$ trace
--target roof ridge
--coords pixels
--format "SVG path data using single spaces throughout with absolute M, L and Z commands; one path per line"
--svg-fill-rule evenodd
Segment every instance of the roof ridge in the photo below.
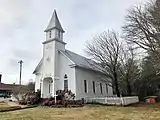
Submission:
M 66 49 L 65 50 L 75 54 L 88 60 L 92 60 L 84 56 L 79 54 Z

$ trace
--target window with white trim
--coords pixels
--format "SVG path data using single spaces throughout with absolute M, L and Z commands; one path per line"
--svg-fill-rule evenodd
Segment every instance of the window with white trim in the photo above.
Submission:
M 50 87 L 51 87 L 49 82 L 49 95 L 50 93 Z
M 58 29 L 58 37 L 60 40 L 61 34 L 61 33 Z
M 41 92 L 41 87 L 42 85 L 41 84 L 43 83 L 40 83 L 40 90 Z
M 84 92 L 87 93 L 87 80 L 84 80 Z
M 50 30 L 49 32 L 49 38 L 53 37 L 52 36 L 52 32 Z
M 64 80 L 64 90 L 68 89 L 68 80 Z
M 93 81 L 93 93 L 95 93 L 95 81 Z
M 102 87 L 102 83 L 100 83 L 100 89 L 101 95 L 103 92 Z
M 64 90 L 68 89 L 68 77 L 66 73 L 64 76 Z
M 108 84 L 106 84 L 106 93 L 108 93 Z

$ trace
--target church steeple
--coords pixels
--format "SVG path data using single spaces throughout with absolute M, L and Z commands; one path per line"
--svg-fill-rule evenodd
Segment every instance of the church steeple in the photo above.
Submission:
M 59 30 L 63 33 L 65 32 L 62 27 L 59 20 L 55 9 L 52 16 L 52 17 L 45 31 L 46 32 L 51 30 L 55 28 Z
M 62 27 L 59 20 L 55 9 L 53 13 L 53 14 L 49 23 L 45 31 L 43 32 L 46 32 L 46 39 L 47 41 L 53 39 L 60 40 L 58 41 L 63 41 L 63 33 L 65 32 Z

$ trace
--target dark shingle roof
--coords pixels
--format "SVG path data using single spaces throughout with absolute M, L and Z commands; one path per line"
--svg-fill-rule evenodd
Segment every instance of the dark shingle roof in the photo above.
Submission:
M 0 90 L 5 90 L 12 91 L 14 88 L 19 86 L 20 85 L 10 84 L 0 83 Z

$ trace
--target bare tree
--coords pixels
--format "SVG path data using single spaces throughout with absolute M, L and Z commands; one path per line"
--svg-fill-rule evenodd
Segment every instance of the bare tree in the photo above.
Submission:
M 15 87 L 12 91 L 12 94 L 14 98 L 18 100 L 18 101 L 22 99 L 23 96 L 24 98 L 24 94 L 28 92 L 29 91 L 34 91 L 35 86 L 35 82 L 29 82 L 27 85 L 23 85 Z
M 91 43 L 88 43 L 87 47 L 87 51 L 88 55 L 90 55 L 95 62 L 96 60 L 96 66 L 100 66 L 96 68 L 105 68 L 100 70 L 102 71 L 107 75 L 105 76 L 109 76 L 113 82 L 113 87 L 115 87 L 115 90 L 118 97 L 120 97 L 120 94 L 118 82 L 118 73 L 120 66 L 120 57 L 119 59 L 121 52 L 122 54 L 122 48 L 121 44 L 120 39 L 115 31 L 112 30 L 112 31 L 105 32 L 101 35 L 95 38 L 94 39 Z
M 128 95 L 128 96 L 132 95 L 132 90 L 134 89 L 133 86 L 132 86 L 135 80 L 139 79 L 140 70 L 139 70 L 136 58 L 136 54 L 135 54 L 133 49 L 130 47 L 125 47 L 128 49 L 124 50 L 123 48 L 123 53 L 121 57 L 121 61 L 120 74 L 120 87 L 122 91 L 122 92 L 124 95 Z
M 125 18 L 125 24 L 123 27 L 124 34 L 125 38 L 128 42 L 129 43 L 134 44 L 137 46 L 135 47 L 141 48 L 147 51 L 147 53 L 152 54 L 154 59 L 153 58 L 153 62 L 159 62 L 155 65 L 156 67 L 159 63 L 160 59 L 160 4 L 159 0 L 156 1 L 158 2 L 148 2 L 144 5 L 138 6 L 136 6 L 128 11 L 128 13 Z

